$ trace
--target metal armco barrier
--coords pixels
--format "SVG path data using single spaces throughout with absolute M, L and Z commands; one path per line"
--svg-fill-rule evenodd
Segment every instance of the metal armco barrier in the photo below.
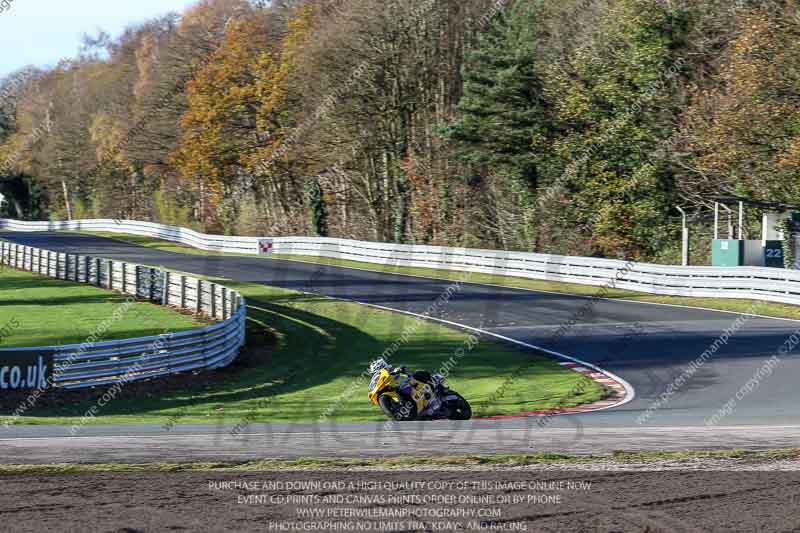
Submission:
M 208 235 L 183 228 L 147 222 L 102 219 L 53 222 L 28 222 L 0 219 L 0 229 L 20 231 L 48 231 L 73 230 L 116 232 L 159 238 L 207 250 L 251 254 L 276 254 L 324 257 L 372 263 L 480 273 L 628 289 L 641 292 L 675 296 L 735 298 L 762 300 L 800 305 L 800 270 L 754 267 L 689 267 L 638 263 L 616 260 L 506 251 L 368 242 L 333 238 L 283 237 L 267 238 Z
M 123 293 L 130 296 L 118 309 L 137 300 L 148 300 L 154 303 L 186 310 L 220 321 L 208 327 L 175 333 L 167 332 L 161 335 L 114 341 L 97 342 L 91 336 L 83 344 L 26 348 L 0 349 L 0 389 L 23 389 L 57 387 L 71 389 L 131 381 L 198 369 L 212 369 L 227 366 L 236 358 L 245 340 L 246 307 L 244 299 L 239 293 L 221 285 L 150 267 L 94 257 L 61 253 L 0 241 L 0 264 L 63 280 L 89 284 Z

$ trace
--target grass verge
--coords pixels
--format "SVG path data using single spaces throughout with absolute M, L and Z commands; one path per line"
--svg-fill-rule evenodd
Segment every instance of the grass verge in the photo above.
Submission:
M 203 326 L 190 316 L 183 315 L 171 309 L 145 302 L 137 302 L 122 308 L 127 296 L 91 286 L 68 282 L 0 266 L 0 344 L 1 348 L 72 344 L 82 343 L 92 334 L 102 330 L 101 340 L 113 340 L 162 334 L 165 330 L 177 332 Z M 118 319 L 110 319 L 119 308 Z
M 574 455 L 547 453 L 527 454 L 412 456 L 381 458 L 341 458 L 321 459 L 317 458 L 260 460 L 241 462 L 151 463 L 145 464 L 98 464 L 0 465 L 0 475 L 37 474 L 59 474 L 113 472 L 234 472 L 265 471 L 283 469 L 338 469 L 359 467 L 374 468 L 451 467 L 510 467 L 559 464 L 566 465 L 592 464 L 609 462 L 624 463 L 678 462 L 702 459 L 726 459 L 750 461 L 764 461 L 800 458 L 800 449 L 780 449 L 760 452 L 737 450 L 632 452 L 617 452 L 607 455 Z
M 621 289 L 608 289 L 604 297 L 610 299 L 621 299 L 641 302 L 689 306 L 742 313 L 755 313 L 767 316 L 800 320 L 800 306 L 768 302 L 762 302 L 754 309 L 754 301 L 743 299 L 709 298 L 700 298 L 656 295 Z M 248 255 L 248 257 L 260 257 L 266 260 L 291 260 L 391 273 L 412 275 L 438 279 L 457 280 L 462 273 L 438 269 L 378 264 L 314 256 L 306 256 L 274 254 L 270 256 L 258 256 Z M 507 287 L 588 296 L 596 296 L 598 288 L 593 286 L 569 283 L 476 273 L 471 275 L 469 283 L 497 285 Z M 201 250 L 173 242 L 146 237 L 106 232 L 81 232 L 130 242 L 141 246 L 174 252 L 201 255 L 244 255 L 242 254 L 224 254 Z
M 440 369 L 443 363 L 453 358 L 456 362 L 449 376 L 450 385 L 469 399 L 478 415 L 511 414 L 523 411 L 579 405 L 601 399 L 607 392 L 602 386 L 577 373 L 564 369 L 555 360 L 492 341 L 481 341 L 470 350 L 469 334 L 405 315 L 366 307 L 359 304 L 251 283 L 215 280 L 237 290 L 246 297 L 248 305 L 248 347 L 237 362 L 215 374 L 215 378 L 179 389 L 125 395 L 126 391 L 85 423 L 145 423 L 170 425 L 176 423 L 215 423 L 319 421 L 327 413 L 326 420 L 381 420 L 385 416 L 366 399 L 367 382 L 359 377 L 369 363 L 402 338 L 393 361 L 406 363 L 411 368 Z M 74 404 L 35 410 L 13 422 L 33 424 L 76 424 L 94 402 L 88 400 Z M 501 397 L 491 400 L 494 394 L 513 373 L 513 384 Z

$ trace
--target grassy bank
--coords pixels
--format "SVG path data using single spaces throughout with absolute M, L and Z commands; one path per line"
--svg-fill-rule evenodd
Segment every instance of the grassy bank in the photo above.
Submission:
M 125 301 L 125 296 L 88 285 L 82 285 L 41 276 L 0 266 L 0 348 L 23 347 L 82 343 L 92 334 L 102 330 L 101 340 L 112 340 L 161 334 L 166 329 L 170 331 L 181 331 L 201 326 L 193 318 L 154 304 L 138 302 L 128 307 L 120 307 Z M 119 308 L 124 310 L 117 319 L 109 320 Z

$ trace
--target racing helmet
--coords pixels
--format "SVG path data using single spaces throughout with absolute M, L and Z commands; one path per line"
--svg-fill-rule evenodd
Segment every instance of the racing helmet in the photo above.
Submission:
M 382 369 L 391 367 L 390 365 L 384 358 L 379 358 L 371 363 L 369 369 L 372 374 L 379 373 Z

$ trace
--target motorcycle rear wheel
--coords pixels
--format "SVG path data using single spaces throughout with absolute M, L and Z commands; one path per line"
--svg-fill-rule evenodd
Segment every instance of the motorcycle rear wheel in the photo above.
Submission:
M 447 417 L 451 420 L 470 420 L 472 416 L 472 412 L 470 404 L 462 396 L 458 395 L 458 399 L 448 402 L 449 416 Z

